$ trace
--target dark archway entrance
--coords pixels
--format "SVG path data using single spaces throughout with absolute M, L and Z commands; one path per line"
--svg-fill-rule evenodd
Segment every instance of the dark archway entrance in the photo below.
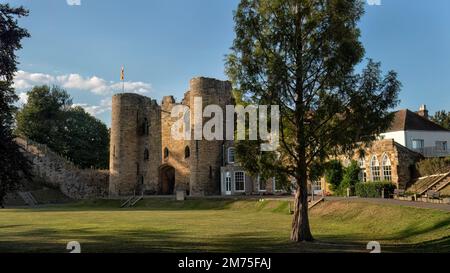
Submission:
M 161 167 L 160 172 L 161 190 L 160 194 L 165 195 L 170 195 L 174 193 L 175 183 L 175 170 L 172 166 L 166 165 Z

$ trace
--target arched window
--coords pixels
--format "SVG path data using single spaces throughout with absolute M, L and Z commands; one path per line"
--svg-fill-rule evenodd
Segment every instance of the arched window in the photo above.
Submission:
M 359 176 L 359 181 L 363 182 L 367 182 L 367 176 L 365 160 L 362 156 L 359 160 L 358 158 L 358 165 L 360 169 Z
M 146 148 L 145 147 L 144 154 L 144 160 L 149 160 L 149 150 Z
M 164 149 L 164 157 L 165 159 L 169 157 L 169 150 L 166 146 Z
M 380 166 L 379 162 L 376 156 L 373 156 L 370 163 L 371 168 L 371 172 L 372 180 L 375 181 L 381 181 Z
M 384 154 L 382 161 L 383 179 L 386 181 L 392 182 L 392 171 L 391 162 L 387 154 Z
M 350 166 L 351 162 L 352 161 L 348 158 L 344 158 L 346 159 L 343 161 L 343 166 L 347 168 L 348 167 Z
M 235 161 L 235 148 L 231 147 L 229 148 L 228 149 L 228 163 L 234 163 Z
M 149 126 L 148 119 L 146 118 L 144 118 L 143 129 L 142 127 L 143 135 L 148 136 L 149 134 Z
M 185 149 L 185 158 L 189 158 L 190 156 L 190 150 L 189 146 L 186 146 Z

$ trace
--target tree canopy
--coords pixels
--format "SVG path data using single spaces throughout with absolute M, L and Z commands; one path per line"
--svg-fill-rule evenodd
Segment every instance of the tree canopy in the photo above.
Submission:
M 436 123 L 449 130 L 450 130 L 450 112 L 445 112 L 447 111 L 443 110 L 435 113 L 435 115 L 430 119 Z
M 362 143 L 368 143 L 376 139 L 376 135 L 388 128 L 393 118 L 390 110 L 398 104 L 397 99 L 401 84 L 397 79 L 397 74 L 392 70 L 382 77 L 381 64 L 369 59 L 360 74 L 355 71 L 355 66 L 362 63 L 365 52 L 360 37 L 358 22 L 363 14 L 363 0 L 241 0 L 234 16 L 236 37 L 232 46 L 232 52 L 228 55 L 226 70 L 237 93 L 250 104 L 280 105 L 280 146 L 277 153 L 261 152 L 258 141 L 239 141 L 236 145 L 237 156 L 244 168 L 254 171 L 278 173 L 295 179 L 297 186 L 292 226 L 291 239 L 295 241 L 313 240 L 309 227 L 307 182 L 317 166 L 321 166 L 332 155 L 351 152 Z
M 99 168 L 108 168 L 109 156 L 109 133 L 106 125 L 86 112 L 80 107 L 73 107 L 72 100 L 66 91 L 56 86 L 51 87 L 45 86 L 37 86 L 28 92 L 28 101 L 17 114 L 17 133 L 40 143 L 45 144 L 54 151 L 68 158 L 73 162 L 81 167 L 86 168 L 92 167 Z
M 3 208 L 3 200 L 7 193 L 18 188 L 23 177 L 30 177 L 30 167 L 29 163 L 21 152 L 20 148 L 14 140 L 14 135 L 12 134 L 13 116 L 16 109 L 14 104 L 18 99 L 12 87 L 13 79 L 14 75 L 17 70 L 18 61 L 15 52 L 22 48 L 21 41 L 25 38 L 30 36 L 27 30 L 19 26 L 17 19 L 28 15 L 28 11 L 22 7 L 14 8 L 9 6 L 9 4 L 0 4 L 0 204 Z

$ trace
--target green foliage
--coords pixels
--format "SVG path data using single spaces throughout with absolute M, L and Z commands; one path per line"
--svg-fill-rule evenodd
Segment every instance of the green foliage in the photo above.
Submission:
M 450 112 L 447 112 L 444 110 L 434 113 L 436 114 L 430 118 L 436 123 L 449 130 L 450 130 Z
M 33 88 L 28 94 L 28 101 L 20 111 L 17 116 L 17 133 L 33 140 L 39 143 L 45 144 L 54 151 L 68 158 L 76 164 L 84 168 L 94 167 L 99 168 L 107 168 L 109 160 L 109 133 L 107 127 L 102 122 L 85 112 L 83 108 L 79 107 L 72 107 L 72 100 L 66 91 L 58 87 L 39 86 Z
M 355 66 L 362 62 L 364 55 L 364 49 L 360 39 L 360 32 L 358 22 L 364 11 L 364 2 L 359 0 L 339 1 L 321 1 L 311 0 L 295 1 L 273 0 L 241 0 L 234 16 L 236 37 L 226 63 L 226 71 L 233 84 L 235 94 L 242 100 L 256 105 L 279 105 L 281 115 L 280 122 L 280 135 L 279 160 L 270 160 L 272 156 L 261 152 L 257 141 L 240 141 L 237 156 L 250 163 L 243 166 L 253 171 L 262 171 L 269 170 L 283 173 L 296 178 L 299 193 L 306 191 L 308 181 L 313 172 L 332 155 L 339 154 L 355 149 L 361 142 L 368 143 L 375 140 L 376 135 L 390 127 L 393 116 L 390 110 L 398 104 L 397 100 L 401 85 L 394 70 L 383 76 L 379 64 L 370 59 L 361 74 L 355 74 Z M 293 219 L 301 219 L 293 224 L 292 240 L 311 240 L 306 211 L 300 218 L 297 205 Z M 305 194 L 297 194 L 303 207 L 307 207 L 307 199 Z M 302 230 L 296 229 L 299 222 Z
M 327 183 L 331 185 L 331 190 L 334 191 L 338 190 L 343 178 L 343 167 L 340 161 L 338 160 L 333 160 L 328 162 L 327 163 L 325 169 L 325 179 Z
M 450 167 L 450 158 L 444 158 L 446 159 L 440 158 L 432 158 L 428 159 L 425 159 L 415 164 L 420 176 L 426 176 L 436 174 L 440 172 L 444 169 Z
M 14 104 L 18 99 L 12 87 L 14 74 L 17 70 L 17 58 L 14 52 L 22 48 L 20 40 L 30 36 L 26 29 L 19 27 L 17 19 L 28 15 L 28 11 L 22 7 L 16 8 L 9 7 L 9 4 L 0 4 L 0 206 L 3 207 L 3 201 L 6 194 L 18 188 L 22 178 L 28 178 L 31 176 L 29 163 L 20 151 L 20 147 L 16 144 L 12 131 L 13 119 L 13 115 L 16 110 Z
M 357 183 L 355 186 L 355 191 L 356 195 L 360 197 L 373 198 L 379 198 L 382 196 L 382 192 L 384 189 L 384 195 L 386 198 L 390 195 L 393 194 L 396 187 L 393 183 L 389 182 L 367 182 L 363 183 Z
M 347 194 L 347 188 L 351 189 L 350 190 L 350 194 L 353 195 L 355 192 L 355 188 L 356 184 L 360 182 L 359 178 L 359 174 L 361 170 L 356 161 L 352 161 L 349 166 L 345 167 L 343 171 L 343 177 L 338 189 L 334 192 L 338 195 L 342 196 L 346 196 Z

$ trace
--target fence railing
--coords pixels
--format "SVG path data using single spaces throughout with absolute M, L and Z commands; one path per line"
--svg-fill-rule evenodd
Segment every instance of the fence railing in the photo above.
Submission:
M 428 158 L 435 157 L 446 157 L 450 156 L 450 150 L 446 149 L 441 148 L 443 147 L 431 146 L 433 147 L 427 147 L 412 149 L 412 150 L 421 154 L 425 157 L 430 157 Z

